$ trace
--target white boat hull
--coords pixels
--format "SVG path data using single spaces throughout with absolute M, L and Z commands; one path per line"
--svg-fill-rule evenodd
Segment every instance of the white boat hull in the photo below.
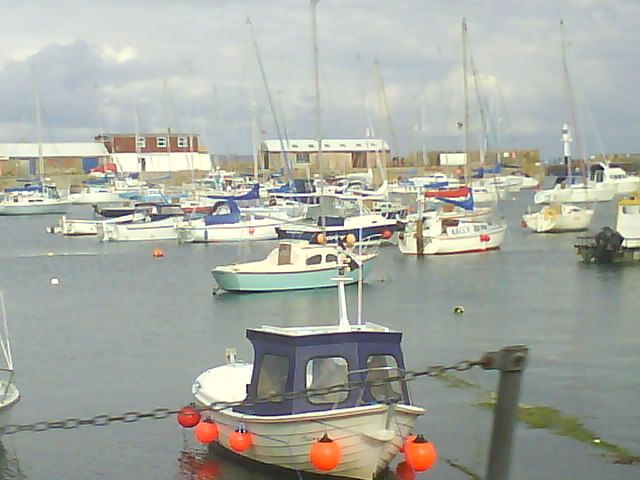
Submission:
M 43 200 L 36 200 L 28 202 L 0 202 L 0 215 L 28 215 L 51 214 L 65 214 L 71 205 L 71 201 L 66 201 L 51 199 L 45 199 Z
M 179 242 L 184 243 L 236 242 L 243 241 L 270 240 L 277 239 L 277 235 L 276 228 L 281 226 L 285 222 L 281 221 L 268 219 L 256 219 L 258 220 L 243 221 L 233 224 L 225 224 L 205 225 L 203 220 L 181 222 L 176 228 L 177 237 Z
M 48 230 L 52 233 L 61 234 L 65 236 L 95 236 L 98 232 L 98 225 L 103 224 L 120 224 L 143 220 L 144 216 L 143 214 L 132 214 L 105 220 L 94 220 L 70 219 L 63 215 L 59 220 L 58 224 Z
M 99 240 L 104 242 L 111 241 L 146 241 L 177 240 L 176 226 L 178 222 L 182 221 L 182 217 L 172 217 L 158 221 L 126 224 L 104 223 L 97 224 L 97 235 Z
M 310 450 L 313 444 L 326 433 L 338 444 L 341 452 L 341 459 L 337 467 L 327 474 L 365 480 L 369 480 L 385 469 L 398 453 L 406 436 L 413 432 L 417 417 L 424 413 L 423 408 L 402 404 L 377 404 L 364 406 L 287 415 L 267 416 L 256 416 L 235 412 L 230 409 L 205 414 L 217 424 L 219 432 L 218 442 L 221 447 L 251 460 L 301 472 L 322 473 L 310 463 Z M 215 395 L 220 388 L 220 382 L 212 380 L 228 369 L 234 366 L 230 365 L 211 369 L 200 375 L 194 384 L 193 391 L 197 404 L 204 407 L 222 399 Z M 234 452 L 230 446 L 230 436 L 240 424 L 252 435 L 252 446 L 242 453 Z M 251 365 L 244 365 L 235 374 L 245 376 L 249 382 L 251 374 Z
M 534 197 L 534 202 L 537 204 L 562 203 L 579 203 L 602 202 L 612 200 L 616 192 L 615 188 L 600 184 L 598 187 L 590 185 L 586 186 L 577 185 L 564 188 L 556 186 L 554 188 L 537 192 Z
M 68 198 L 70 199 L 73 204 L 80 205 L 91 205 L 107 203 L 115 203 L 122 202 L 122 199 L 119 194 L 114 191 L 98 191 L 88 192 L 84 191 L 76 194 L 70 194 Z
M 481 232 L 456 235 L 449 235 L 445 234 L 434 236 L 423 235 L 423 255 L 440 255 L 484 252 L 499 249 L 506 232 L 507 227 L 503 225 L 495 225 Z M 415 231 L 406 231 L 398 243 L 401 253 L 408 255 L 418 255 L 418 243 Z
M 594 214 L 594 209 L 582 209 L 571 212 L 567 212 L 555 213 L 549 210 L 544 209 L 538 212 L 523 215 L 522 219 L 528 229 L 538 233 L 553 233 L 579 231 L 588 229 Z

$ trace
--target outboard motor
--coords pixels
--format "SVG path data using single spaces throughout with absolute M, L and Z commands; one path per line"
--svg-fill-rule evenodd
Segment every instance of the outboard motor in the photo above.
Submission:
M 595 259 L 597 263 L 611 263 L 613 260 L 613 253 L 619 251 L 624 239 L 622 235 L 608 226 L 606 226 L 597 234 L 596 234 L 594 239 L 596 244 Z

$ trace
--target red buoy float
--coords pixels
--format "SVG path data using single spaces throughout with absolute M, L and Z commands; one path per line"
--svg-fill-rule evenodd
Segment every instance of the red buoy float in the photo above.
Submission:
M 155 248 L 153 251 L 153 257 L 156 258 L 160 258 L 164 256 L 164 253 L 162 249 L 160 248 Z
M 406 444 L 415 440 L 416 436 L 415 434 L 410 434 L 406 437 L 405 441 L 399 450 L 402 453 L 406 452 L 405 451 L 405 446 Z
M 433 466 L 437 459 L 437 453 L 434 445 L 426 440 L 425 439 L 422 434 L 418 434 L 414 440 L 405 443 L 405 459 L 407 462 L 414 470 L 419 472 L 427 470 Z
M 491 238 L 489 234 L 484 234 L 484 233 L 480 235 L 480 241 L 483 242 L 488 242 L 492 239 Z
M 250 433 L 243 428 L 238 428 L 230 435 L 229 439 L 229 443 L 232 449 L 238 452 L 243 452 L 252 446 L 252 438 Z
M 212 420 L 208 419 L 203 419 L 196 427 L 194 433 L 195 437 L 197 441 L 203 444 L 208 444 L 213 442 L 217 440 L 219 435 L 217 426 Z
M 323 437 L 314 443 L 310 451 L 310 458 L 311 462 L 318 470 L 327 471 L 333 470 L 340 463 L 341 453 L 340 448 L 334 440 L 333 440 L 325 433 Z
M 382 238 L 386 240 L 388 240 L 392 238 L 393 233 L 391 230 L 385 229 L 382 234 Z
M 177 417 L 177 423 L 184 428 L 191 428 L 195 426 L 200 422 L 201 418 L 200 412 L 192 406 L 185 406 L 178 412 Z

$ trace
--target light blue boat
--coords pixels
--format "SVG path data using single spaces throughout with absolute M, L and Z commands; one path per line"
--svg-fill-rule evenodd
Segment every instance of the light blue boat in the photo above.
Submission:
M 212 270 L 212 274 L 221 289 L 233 292 L 262 292 L 337 287 L 335 279 L 339 268 L 344 268 L 344 276 L 348 279 L 345 284 L 352 284 L 359 281 L 362 267 L 362 279 L 366 278 L 373 266 L 377 253 L 371 253 L 359 255 L 345 251 L 335 246 L 312 245 L 304 241 L 282 241 L 264 260 L 234 265 L 218 266 Z

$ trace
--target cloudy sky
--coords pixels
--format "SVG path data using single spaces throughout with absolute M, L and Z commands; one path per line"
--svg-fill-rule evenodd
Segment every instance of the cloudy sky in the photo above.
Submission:
M 640 12 L 638 0 L 529 0 L 525 2 L 486 0 L 321 0 L 317 9 L 320 62 L 323 137 L 362 138 L 368 128 L 385 137 L 401 155 L 426 145 L 427 149 L 461 149 L 465 140 L 456 123 L 464 118 L 461 19 L 467 17 L 470 47 L 492 142 L 503 148 L 541 148 L 545 159 L 561 155 L 560 128 L 570 117 L 561 61 L 560 18 L 564 19 L 573 96 L 586 153 L 640 151 L 639 83 L 640 33 L 636 25 Z M 276 138 L 276 130 L 244 19 L 250 17 L 278 115 L 290 138 L 315 136 L 315 110 L 309 0 L 64 0 L 23 0 L 19 2 L 0 0 L 2 31 L 0 38 L 0 142 L 36 141 L 34 92 L 40 92 L 44 141 L 89 141 L 100 131 L 133 131 L 137 110 L 142 131 L 177 130 L 199 132 L 211 151 L 218 153 L 251 153 L 252 103 L 264 137 Z M 470 76 L 469 92 L 472 114 L 470 125 L 472 145 L 480 145 L 480 121 L 476 89 Z M 375 61 L 377 58 L 392 121 L 385 118 Z

